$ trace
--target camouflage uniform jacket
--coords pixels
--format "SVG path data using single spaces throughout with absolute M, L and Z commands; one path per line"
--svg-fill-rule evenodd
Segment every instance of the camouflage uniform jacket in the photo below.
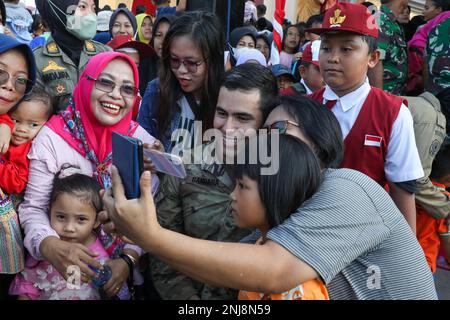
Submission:
M 429 80 L 426 86 L 428 91 L 429 91 L 436 95 L 443 90 L 450 87 L 450 18 L 447 18 L 430 30 L 426 48 L 426 59 L 429 70 Z
M 244 237 L 248 235 L 250 231 L 237 228 L 230 212 L 231 208 L 230 195 L 234 188 L 234 181 L 225 170 L 225 166 L 216 164 L 191 164 L 186 166 L 187 178 L 181 179 L 167 175 L 162 178 L 159 191 L 155 199 L 159 223 L 164 227 L 187 235 L 195 238 L 219 241 L 238 242 Z M 178 272 L 165 263 L 151 256 L 150 261 L 151 274 L 154 285 L 162 299 L 188 299 L 197 294 L 202 299 L 236 299 L 237 291 L 226 288 L 218 288 L 198 282 Z
M 94 41 L 86 41 L 81 54 L 78 68 L 74 63 L 58 46 L 51 35 L 44 45 L 38 47 L 33 50 L 36 61 L 37 71 L 37 85 L 48 92 L 52 98 L 53 107 L 56 112 L 67 109 L 68 101 L 78 81 L 81 74 L 91 57 L 101 52 L 108 51 L 112 51 L 109 47 Z
M 382 5 L 380 11 L 380 16 L 378 21 L 380 30 L 378 41 L 378 49 L 380 52 L 380 59 L 382 60 L 384 69 L 383 76 L 383 89 L 386 91 L 396 95 L 401 95 L 406 87 L 406 83 L 408 70 L 407 59 L 407 46 L 402 28 L 399 25 L 393 12 L 386 6 Z

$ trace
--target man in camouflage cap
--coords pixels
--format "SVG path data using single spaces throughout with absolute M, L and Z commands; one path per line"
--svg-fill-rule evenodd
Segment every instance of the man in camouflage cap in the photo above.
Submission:
M 230 195 L 234 188 L 234 181 L 231 166 L 216 163 L 208 164 L 204 162 L 202 155 L 213 143 L 197 147 L 192 153 L 200 152 L 201 164 L 186 164 L 187 178 L 181 179 L 167 175 L 162 178 L 159 191 L 155 199 L 159 223 L 164 227 L 196 238 L 219 241 L 237 242 L 247 235 L 250 231 L 240 229 L 235 225 L 231 214 Z M 226 74 L 220 90 L 214 121 L 214 128 L 220 131 L 223 137 L 219 142 L 223 147 L 225 154 L 230 154 L 230 149 L 234 150 L 236 142 L 233 138 L 227 138 L 232 132 L 251 129 L 256 130 L 262 126 L 267 116 L 277 103 L 277 82 L 270 69 L 254 64 L 242 64 Z M 155 287 L 162 299 L 236 299 L 237 291 L 226 288 L 218 288 L 204 284 L 189 278 L 158 259 L 152 257 L 150 263 L 151 277 Z
M 378 40 L 378 48 L 380 52 L 380 61 L 374 69 L 369 72 L 370 83 L 374 86 L 381 88 L 386 91 L 395 95 L 401 95 L 405 89 L 408 69 L 407 58 L 407 46 L 403 31 L 396 18 L 408 5 L 409 0 L 381 0 L 381 5 L 378 21 L 380 34 Z

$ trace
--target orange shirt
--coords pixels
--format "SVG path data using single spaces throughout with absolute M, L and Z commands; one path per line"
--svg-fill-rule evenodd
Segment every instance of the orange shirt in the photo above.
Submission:
M 441 240 L 439 234 L 443 233 L 447 233 L 449 231 L 446 223 L 446 219 L 436 219 L 429 215 L 426 210 L 417 203 L 416 204 L 417 219 L 416 223 L 417 233 L 417 238 L 421 246 L 424 251 L 426 259 L 433 273 L 435 273 L 436 269 L 436 264 L 439 253 Z M 441 185 L 437 183 L 433 182 L 436 187 L 443 189 L 443 192 L 450 195 L 450 193 L 445 192 L 445 186 Z
M 238 296 L 238 300 L 329 300 L 328 293 L 325 286 L 322 281 L 318 279 L 314 279 L 306 282 L 292 289 L 287 292 L 280 294 L 268 294 L 253 292 L 249 292 L 241 290 Z

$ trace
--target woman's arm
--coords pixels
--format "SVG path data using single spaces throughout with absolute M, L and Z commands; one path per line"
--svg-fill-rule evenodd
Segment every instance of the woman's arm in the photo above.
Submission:
M 106 230 L 116 230 L 138 244 L 145 250 L 150 252 L 180 271 L 197 280 L 217 286 L 228 287 L 260 292 L 284 292 L 299 284 L 318 277 L 317 272 L 307 264 L 294 256 L 281 246 L 271 241 L 259 246 L 235 243 L 227 243 L 195 239 L 163 228 L 158 224 L 153 199 L 149 190 L 151 179 L 147 171 L 141 179 L 141 187 L 144 191 L 140 199 L 126 200 L 123 189 L 117 169 L 113 168 L 112 176 L 113 182 L 113 189 L 108 190 L 103 196 L 105 206 L 112 221 L 106 224 Z

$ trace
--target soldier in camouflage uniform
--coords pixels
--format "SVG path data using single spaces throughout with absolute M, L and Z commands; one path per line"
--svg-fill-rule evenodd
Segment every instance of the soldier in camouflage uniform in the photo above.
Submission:
M 429 77 L 428 81 L 426 85 L 427 91 L 429 91 L 436 95 L 450 86 L 450 18 L 447 18 L 433 28 L 429 34 L 425 54 L 428 67 Z
M 204 162 L 200 164 L 192 164 L 186 165 L 187 178 L 181 179 L 166 175 L 161 180 L 160 189 L 155 199 L 159 223 L 164 227 L 196 238 L 219 241 L 237 242 L 250 233 L 235 226 L 231 211 L 230 194 L 234 188 L 234 180 L 232 176 L 232 168 L 222 164 Z M 256 64 L 242 64 L 231 71 L 225 79 L 218 98 L 226 101 L 231 95 L 239 96 L 239 102 L 232 106 L 220 105 L 221 111 L 220 116 L 216 112 L 216 119 L 227 117 L 227 122 L 233 122 L 233 129 L 256 129 L 262 126 L 269 112 L 276 104 L 277 86 L 275 78 L 269 69 Z M 225 288 L 218 288 L 195 281 L 180 273 L 165 263 L 151 256 L 150 263 L 150 270 L 153 283 L 162 299 L 237 299 L 237 291 Z M 208 144 L 194 149 L 194 154 L 198 152 L 203 161 L 202 154 L 212 154 L 207 151 L 215 145 Z M 254 100 L 254 90 L 259 90 L 260 98 L 264 92 L 264 103 L 260 99 Z M 223 129 L 215 121 L 215 129 Z M 232 81 L 233 87 L 229 88 L 228 81 Z M 246 118 L 247 122 L 240 119 Z
M 402 1 L 407 4 L 408 0 L 381 0 L 382 5 L 380 9 L 380 15 L 378 21 L 379 29 L 378 48 L 380 52 L 380 60 L 383 65 L 383 90 L 396 95 L 401 95 L 404 91 L 406 87 L 407 74 L 408 70 L 407 57 L 407 46 L 404 35 L 403 30 L 397 21 L 395 13 L 388 7 L 392 2 L 398 1 Z
M 111 50 L 112 49 L 100 43 L 90 40 L 81 40 L 69 32 L 66 27 L 67 21 L 67 17 L 64 13 L 69 14 L 78 4 L 79 0 L 37 0 L 36 5 L 43 18 L 49 25 L 52 31 L 52 35 L 47 40 L 45 44 L 34 49 L 33 51 L 35 56 L 37 69 L 37 80 L 36 84 L 50 94 L 54 110 L 56 112 L 67 109 L 68 101 L 79 78 L 90 58 L 98 53 Z

